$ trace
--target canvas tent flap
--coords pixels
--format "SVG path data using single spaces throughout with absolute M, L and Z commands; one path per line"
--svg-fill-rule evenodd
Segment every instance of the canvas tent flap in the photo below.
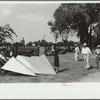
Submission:
M 35 73 L 34 73 L 28 68 L 18 61 L 16 58 L 13 57 L 10 59 L 9 60 L 2 68 L 2 69 L 14 72 L 22 74 L 29 75 L 36 76 Z
M 46 60 L 47 58 L 46 58 L 44 56 L 42 57 L 40 56 L 40 57 L 35 57 L 33 56 L 31 57 L 31 59 L 32 60 L 31 63 L 33 66 L 35 66 L 37 70 L 38 69 L 41 74 L 56 74 L 56 72 L 54 70 L 51 65 L 51 67 L 47 60 Z M 44 58 L 43 57 L 44 57 Z
M 36 73 L 40 73 L 30 62 L 31 57 L 27 57 L 18 55 L 16 58 L 18 61 L 27 67 L 33 72 Z
M 52 66 L 45 55 L 42 55 L 40 56 L 43 61 L 49 66 L 54 73 L 56 73 Z

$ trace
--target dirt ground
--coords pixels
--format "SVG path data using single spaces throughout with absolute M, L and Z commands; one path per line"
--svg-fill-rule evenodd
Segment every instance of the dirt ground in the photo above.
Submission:
M 90 70 L 86 70 L 84 67 L 84 65 L 82 61 L 79 61 L 75 62 L 74 59 L 74 53 L 66 53 L 68 54 L 60 55 L 59 54 L 60 65 L 59 69 L 61 70 L 55 75 L 37 75 L 36 77 L 30 76 L 28 76 L 17 74 L 12 73 L 0 74 L 0 83 L 60 83 L 67 82 L 65 83 L 70 82 L 79 82 L 79 79 L 86 77 L 89 73 L 90 74 L 97 72 L 97 69 L 93 68 L 95 67 L 95 59 L 91 58 L 93 59 L 90 59 L 90 64 L 91 68 Z M 54 57 L 52 56 L 47 56 L 48 59 L 52 65 L 53 67 L 54 61 Z

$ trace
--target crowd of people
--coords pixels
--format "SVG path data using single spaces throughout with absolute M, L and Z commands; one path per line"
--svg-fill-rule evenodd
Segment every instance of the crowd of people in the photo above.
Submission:
M 94 57 L 92 56 L 92 52 L 86 43 L 85 42 L 80 50 L 80 48 L 78 44 L 75 44 L 75 61 L 80 61 L 81 59 L 84 63 L 84 69 L 85 67 L 88 71 L 90 68 L 90 64 L 89 60 L 90 58 L 95 58 L 95 62 L 96 64 L 95 68 L 99 70 L 100 70 L 99 64 L 100 56 L 100 45 L 98 45 L 96 49 L 95 49 L 93 53 L 96 55 Z M 55 44 L 56 45 L 52 46 L 52 50 L 54 53 L 54 68 L 57 73 L 59 70 L 59 65 L 60 67 L 59 60 L 59 47 Z M 12 50 L 8 48 L 3 48 L 0 53 L 0 59 L 3 59 L 5 62 L 9 60 L 9 58 L 10 58 L 14 55 L 13 50 Z M 37 56 L 44 54 L 44 50 L 45 52 L 44 48 L 39 48 L 38 46 L 38 55 Z
M 91 67 L 90 64 L 90 58 L 95 58 L 96 67 L 95 65 L 94 68 L 98 69 L 100 71 L 99 63 L 100 57 L 100 45 L 97 45 L 96 49 L 95 49 L 93 53 L 89 47 L 88 47 L 87 43 L 83 43 L 81 50 L 78 44 L 75 44 L 75 61 L 83 61 L 84 65 L 84 69 L 85 67 L 88 71 Z M 57 46 L 55 46 L 54 62 L 54 64 L 56 72 L 60 71 L 59 70 L 59 50 Z M 94 55 L 96 56 L 92 56 L 92 53 L 96 54 Z
M 100 45 L 98 45 L 94 51 L 94 52 L 92 52 L 86 43 L 84 43 L 82 49 L 80 50 L 78 45 L 75 45 L 75 61 L 79 61 L 80 60 L 80 56 L 81 54 L 81 59 L 83 59 L 84 65 L 84 66 L 88 71 L 90 68 L 90 66 L 89 59 L 92 58 L 95 58 L 95 62 L 96 64 L 95 68 L 99 70 L 100 70 L 99 66 L 100 54 Z M 95 55 L 94 57 L 92 55 L 92 53 L 96 54 Z

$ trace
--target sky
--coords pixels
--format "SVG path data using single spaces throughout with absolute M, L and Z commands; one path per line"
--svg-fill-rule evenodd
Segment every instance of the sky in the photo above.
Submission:
M 52 19 L 53 19 L 53 15 L 55 11 L 58 7 L 61 4 L 59 3 L 40 3 L 36 4 L 38 3 L 22 4 L 23 3 L 19 4 L 21 3 L 15 4 L 17 3 L 9 4 L 11 3 L 7 4 L 7 3 L 5 4 L 0 4 L 0 26 L 3 26 L 7 24 L 10 24 L 11 28 L 15 31 L 18 36 L 19 37 L 13 36 L 14 41 L 8 41 L 11 42 L 21 42 L 19 41 L 23 39 L 24 36 L 24 38 L 26 43 L 30 42 L 31 40 L 32 42 L 37 41 L 43 39 L 44 34 L 45 36 L 45 40 L 49 42 L 54 42 L 54 38 L 52 34 L 50 32 L 50 28 L 47 23 Z M 73 40 L 76 40 L 76 38 L 74 37 L 75 39 Z

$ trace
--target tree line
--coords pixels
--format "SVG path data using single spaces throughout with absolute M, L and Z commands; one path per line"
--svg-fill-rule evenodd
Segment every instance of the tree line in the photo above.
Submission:
M 90 47 L 97 46 L 95 45 L 100 44 L 100 15 L 100 4 L 98 3 L 72 3 L 66 4 L 68 3 L 62 3 L 55 11 L 53 15 L 54 19 L 49 21 L 48 22 L 49 27 L 50 25 L 51 33 L 53 33 L 55 40 L 56 41 L 59 36 L 63 38 L 61 39 L 64 40 L 68 39 L 68 36 L 69 34 L 74 35 L 76 32 L 77 37 L 80 38 L 80 42 L 82 43 L 86 42 Z

